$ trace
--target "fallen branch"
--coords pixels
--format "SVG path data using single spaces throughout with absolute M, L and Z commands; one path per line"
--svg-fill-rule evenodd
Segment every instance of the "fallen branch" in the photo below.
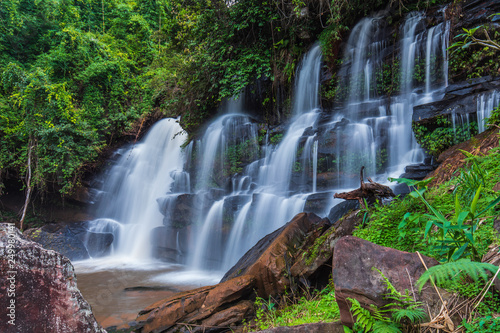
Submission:
M 390 187 L 375 182 L 370 178 L 368 176 L 368 183 L 365 183 L 363 174 L 364 166 L 360 169 L 360 188 L 349 192 L 337 193 L 334 194 L 334 198 L 338 198 L 348 200 L 358 200 L 361 206 L 364 207 L 364 199 L 369 204 L 375 203 L 376 199 L 382 198 L 395 197 L 395 195 Z

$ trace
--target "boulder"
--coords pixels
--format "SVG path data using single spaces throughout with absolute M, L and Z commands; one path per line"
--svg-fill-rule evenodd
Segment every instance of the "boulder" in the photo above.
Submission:
M 372 304 L 380 307 L 391 302 L 384 297 L 387 292 L 386 285 L 381 275 L 371 267 L 379 269 L 388 279 L 399 292 L 404 293 L 406 288 L 411 292 L 418 289 L 415 285 L 417 280 L 425 270 L 417 254 L 400 251 L 391 248 L 383 247 L 353 236 L 345 236 L 336 242 L 333 258 L 332 276 L 335 287 L 335 293 L 340 312 L 341 321 L 344 325 L 353 326 L 353 319 L 350 311 L 350 303 L 345 299 L 350 298 L 357 299 L 363 307 L 367 308 Z M 426 284 L 423 289 L 421 294 L 416 294 L 417 300 L 425 301 L 434 315 L 439 312 L 441 304 L 439 297 L 433 288 Z M 429 267 L 439 264 L 436 260 L 423 256 L 425 264 Z
M 141 332 L 174 332 L 178 331 L 180 323 L 185 326 L 190 327 L 192 332 L 215 332 L 229 329 L 233 325 L 241 322 L 253 313 L 253 302 L 246 298 L 254 299 L 253 292 L 256 281 L 255 277 L 244 275 L 213 286 L 208 286 L 177 294 L 167 299 L 155 303 L 140 312 L 136 320 L 135 328 Z
M 110 247 L 115 237 L 110 233 L 100 233 L 88 232 L 86 226 L 87 222 L 67 222 L 65 223 L 53 223 L 47 224 L 39 228 L 34 228 L 26 230 L 24 234 L 27 238 L 40 244 L 45 248 L 59 252 L 71 260 L 81 260 L 89 258 L 89 256 L 96 257 L 104 255 L 110 251 Z
M 293 265 L 291 269 L 291 275 L 303 285 L 308 288 L 313 287 L 320 289 L 327 285 L 331 268 L 329 264 L 331 262 L 334 247 L 339 238 L 347 235 L 351 235 L 355 227 L 359 225 L 363 218 L 357 216 L 358 211 L 354 211 L 337 220 L 332 226 L 325 223 L 324 226 L 316 228 L 313 232 L 310 233 L 300 249 L 300 252 L 296 254 Z
M 433 165 L 427 165 L 423 163 L 422 163 L 420 164 L 409 165 L 405 167 L 405 172 L 398 177 L 400 178 L 404 178 L 417 180 L 421 180 L 423 179 L 431 172 L 437 167 Z
M 332 197 L 331 192 L 319 192 L 310 195 L 307 197 L 305 205 L 303 211 L 310 213 L 314 213 L 321 216 L 323 214 L 325 214 L 325 211 L 328 212 L 327 208 L 331 207 Z
M 0 270 L 3 274 L 2 281 L 9 281 L 0 285 L 0 307 L 3 318 L 0 322 L 0 331 L 5 333 L 30 332 L 58 332 L 63 333 L 82 332 L 105 332 L 96 321 L 89 304 L 84 299 L 77 287 L 76 278 L 72 264 L 66 257 L 57 252 L 43 248 L 40 244 L 26 239 L 14 225 L 0 222 Z M 10 305 L 11 309 L 8 313 L 4 312 Z
M 258 296 L 266 298 L 271 295 L 275 295 L 283 293 L 286 289 L 290 287 L 291 281 L 290 268 L 293 263 L 292 260 L 308 233 L 316 229 L 323 219 L 312 213 L 300 213 L 284 226 L 263 238 L 238 261 L 224 276 L 221 282 L 227 281 L 238 276 L 249 275 L 257 277 L 256 284 L 256 289 Z
M 358 209 L 360 205 L 358 200 L 342 200 L 342 201 L 333 207 L 331 209 L 328 215 L 328 219 L 333 223 L 337 222 L 337 221 L 350 211 L 352 210 L 356 210 Z
M 152 253 L 154 257 L 167 262 L 177 263 L 181 264 L 185 262 L 187 250 L 187 244 L 189 236 L 190 227 L 179 229 L 169 226 L 161 226 L 153 229 L 151 233 Z

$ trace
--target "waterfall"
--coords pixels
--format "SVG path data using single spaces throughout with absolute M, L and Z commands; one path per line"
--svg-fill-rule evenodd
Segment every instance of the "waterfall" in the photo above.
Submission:
M 261 238 L 282 226 L 298 213 L 306 209 L 308 200 L 324 200 L 316 212 L 325 217 L 333 204 L 333 193 L 359 186 L 359 169 L 364 165 L 366 175 L 377 181 L 386 181 L 387 176 L 400 176 L 405 165 L 422 161 L 424 156 L 412 134 L 411 119 L 414 106 L 442 98 L 447 83 L 447 58 L 446 49 L 450 25 L 445 22 L 426 29 L 424 15 L 416 13 L 408 16 L 400 31 L 396 75 L 400 88 L 398 93 L 389 99 L 380 88 L 384 62 L 393 57 L 393 49 L 388 44 L 384 18 L 365 18 L 354 27 L 348 41 L 339 75 L 339 93 L 343 98 L 343 104 L 332 111 L 322 110 L 319 98 L 322 56 L 319 44 L 315 45 L 305 54 L 298 67 L 292 101 L 292 117 L 284 130 L 264 128 L 245 113 L 243 98 L 227 100 L 221 107 L 220 115 L 207 125 L 202 136 L 181 151 L 185 136 L 175 120 L 162 120 L 152 127 L 147 136 L 133 147 L 119 151 L 120 156 L 106 175 L 92 228 L 115 234 L 114 255 L 145 258 L 154 254 L 151 233 L 167 233 L 168 244 L 163 244 L 179 261 L 194 269 L 220 271 L 228 269 Z M 478 112 L 486 118 L 488 110 L 500 102 L 497 94 L 478 99 Z M 331 174 L 330 183 L 320 182 L 320 173 Z
M 163 216 L 158 209 L 156 199 L 170 192 L 177 187 L 176 181 L 184 186 L 178 185 L 185 190 L 189 183 L 187 174 L 183 171 L 184 155 L 180 147 L 186 138 L 186 134 L 179 125 L 175 119 L 165 119 L 158 122 L 149 132 L 144 139 L 128 148 L 118 151 L 121 155 L 107 172 L 105 178 L 94 215 L 99 218 L 89 223 L 89 231 L 112 232 L 115 237 L 113 248 L 114 255 L 137 259 L 147 258 L 151 257 L 150 236 L 152 229 L 162 225 Z
M 305 136 L 306 130 L 316 127 L 319 114 L 319 83 L 321 59 L 320 45 L 315 45 L 304 57 L 298 68 L 293 105 L 295 117 L 278 145 L 267 143 L 260 153 L 261 158 L 252 163 L 244 170 L 231 178 L 232 192 L 200 212 L 195 231 L 194 251 L 188 260 L 189 265 L 198 269 L 228 269 L 252 246 L 261 238 L 281 226 L 303 209 L 309 188 L 304 188 L 304 183 L 311 182 L 314 165 L 313 147 L 317 139 L 314 133 Z M 257 151 L 257 130 L 248 117 L 242 115 L 245 110 L 235 109 L 214 121 L 207 129 L 202 139 L 198 143 L 202 167 L 197 188 L 200 195 L 209 190 L 207 180 L 217 178 L 214 171 L 221 169 L 215 157 L 217 150 L 224 161 L 232 157 L 238 146 L 246 143 L 249 139 L 256 144 L 248 149 Z M 297 174 L 297 169 L 302 170 L 297 178 L 297 186 L 292 180 L 292 175 Z
M 478 132 L 480 133 L 484 132 L 486 128 L 486 119 L 490 116 L 492 111 L 500 105 L 500 92 L 495 90 L 490 92 L 482 94 L 477 98 L 477 110 Z

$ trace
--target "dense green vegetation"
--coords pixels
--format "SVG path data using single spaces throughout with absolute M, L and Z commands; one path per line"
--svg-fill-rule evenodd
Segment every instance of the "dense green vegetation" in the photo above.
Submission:
M 81 181 L 82 177 L 106 150 L 122 140 L 124 134 L 137 139 L 145 119 L 181 115 L 182 126 L 192 134 L 214 111 L 222 99 L 239 93 L 250 83 L 260 79 L 272 85 L 279 82 L 290 82 L 299 56 L 320 31 L 321 19 L 325 25 L 329 15 L 329 2 L 310 4 L 310 15 L 300 15 L 300 9 L 305 3 L 244 0 L 228 5 L 223 1 L 112 0 L 108 1 L 82 0 L 8 0 L 0 2 L 0 133 L 2 137 L 0 156 L 0 194 L 10 180 L 17 183 L 12 188 L 21 187 L 17 182 L 23 180 L 24 187 L 43 193 L 57 192 L 67 196 Z M 273 92 L 270 88 L 268 95 L 263 97 L 264 110 L 273 110 Z M 319 10 L 325 15 L 319 20 L 316 16 Z

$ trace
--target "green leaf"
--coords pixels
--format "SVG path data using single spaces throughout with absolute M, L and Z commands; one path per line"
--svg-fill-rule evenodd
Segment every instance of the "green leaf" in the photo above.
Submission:
M 482 185 L 480 185 L 476 192 L 476 193 L 473 200 L 471 204 L 470 211 L 473 216 L 476 210 L 477 203 L 479 199 L 481 193 Z
M 469 242 L 465 242 L 460 248 L 454 252 L 451 258 L 454 261 L 459 260 L 457 259 L 461 258 L 464 253 L 464 252 L 469 244 Z

